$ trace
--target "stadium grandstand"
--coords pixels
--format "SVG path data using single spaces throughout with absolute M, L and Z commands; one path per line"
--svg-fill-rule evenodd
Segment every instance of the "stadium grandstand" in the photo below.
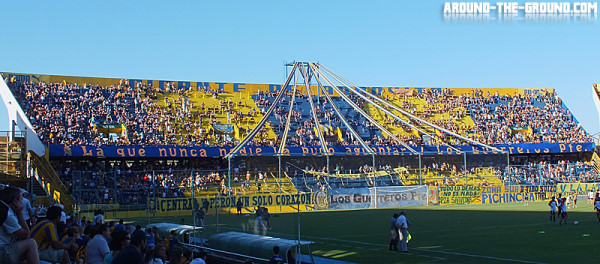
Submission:
M 88 212 L 101 207 L 118 215 L 124 212 L 129 216 L 146 216 L 149 207 L 159 213 L 166 211 L 160 204 L 162 199 L 193 197 L 210 200 L 210 208 L 216 211 L 215 197 L 295 194 L 324 192 L 343 189 L 423 185 L 439 187 L 451 186 L 552 185 L 576 182 L 597 182 L 599 168 L 593 138 L 586 132 L 553 89 L 498 88 L 366 87 L 354 85 L 322 65 L 310 63 L 294 63 L 285 84 L 262 84 L 81 77 L 3 72 L 2 95 L 11 113 L 14 131 L 2 137 L 2 157 L 6 182 L 15 177 L 24 180 L 21 185 L 39 196 L 65 204 L 69 211 Z M 320 209 L 322 204 L 306 203 L 305 210 Z M 224 210 L 235 211 L 233 204 L 221 204 Z M 253 212 L 253 204 L 244 204 L 244 211 Z M 278 205 L 277 210 L 287 210 Z

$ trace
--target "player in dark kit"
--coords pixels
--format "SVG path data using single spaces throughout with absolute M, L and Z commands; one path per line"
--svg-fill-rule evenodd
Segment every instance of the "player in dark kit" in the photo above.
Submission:
M 391 220 L 391 224 L 390 235 L 391 233 L 389 248 L 390 251 L 396 251 L 398 250 L 399 238 L 397 224 L 396 226 L 398 215 L 399 217 L 398 213 L 394 213 L 392 218 Z

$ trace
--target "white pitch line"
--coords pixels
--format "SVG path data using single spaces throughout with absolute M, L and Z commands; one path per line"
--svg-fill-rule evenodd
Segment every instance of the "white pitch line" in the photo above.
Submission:
M 443 232 L 457 232 L 461 231 L 482 230 L 490 229 L 507 228 L 511 228 L 529 226 L 539 226 L 546 225 L 549 223 L 536 223 L 532 224 L 522 224 L 514 225 L 494 226 L 488 226 L 472 228 L 464 229 L 457 229 L 437 230 L 428 230 L 430 231 L 425 230 L 418 232 L 421 233 L 431 233 L 436 232 L 434 233 Z
M 423 251 L 430 252 L 445 254 L 457 255 L 464 256 L 480 258 L 483 258 L 497 260 L 515 262 L 525 263 L 540 264 L 547 264 L 543 262 L 538 262 L 532 261 L 513 259 L 507 258 L 503 258 L 488 256 L 470 254 L 453 252 L 442 251 L 426 249 L 417 248 L 413 248 L 410 250 L 419 250 Z
M 436 259 L 432 261 L 442 261 L 446 260 L 446 258 L 434 256 L 424 255 L 420 254 L 422 255 L 417 255 L 419 256 L 431 258 L 432 258 Z
M 510 262 L 529 263 L 536 264 L 547 264 L 543 262 L 538 262 L 532 261 L 522 260 L 507 258 L 503 258 L 490 256 L 470 254 L 454 252 L 443 251 L 426 249 L 416 248 L 411 248 L 411 250 L 430 252 L 445 254 L 464 256 L 497 260 L 505 261 Z M 327 240 L 331 240 L 335 241 L 367 245 L 382 247 L 384 247 L 387 245 L 372 243 L 364 242 L 348 240 L 331 238 L 324 238 L 318 237 L 304 236 L 304 238 L 316 239 Z
M 515 225 L 493 226 L 489 226 L 473 228 L 465 229 L 461 229 L 431 230 L 424 230 L 418 232 L 420 233 L 426 233 L 453 232 L 467 231 L 476 230 L 494 229 L 503 228 L 511 228 L 527 226 L 546 226 L 549 224 L 547 223 L 538 223 L 536 224 L 525 224 Z M 379 236 L 377 235 L 369 234 L 365 234 L 363 235 L 357 235 L 341 236 L 341 238 L 349 238 L 368 237 Z

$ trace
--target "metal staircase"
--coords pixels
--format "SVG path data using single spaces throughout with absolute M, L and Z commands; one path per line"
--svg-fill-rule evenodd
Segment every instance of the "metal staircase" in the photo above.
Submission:
M 66 213 L 69 214 L 73 211 L 73 197 L 69 189 L 63 184 L 58 175 L 54 170 L 49 162 L 45 157 L 41 157 L 33 152 L 29 152 L 30 156 L 30 162 L 32 173 L 32 177 L 41 184 L 45 192 L 55 201 L 63 205 Z

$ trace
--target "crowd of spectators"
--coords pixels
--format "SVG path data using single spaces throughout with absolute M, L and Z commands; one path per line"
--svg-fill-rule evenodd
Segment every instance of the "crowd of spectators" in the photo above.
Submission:
M 147 204 L 147 198 L 170 198 L 185 197 L 184 191 L 191 189 L 191 176 L 193 171 L 195 178 L 195 189 L 202 190 L 221 182 L 226 174 L 209 164 L 203 164 L 198 160 L 188 162 L 180 161 L 167 162 L 163 161 L 150 162 L 134 161 L 113 162 L 91 161 L 68 161 L 52 161 L 53 166 L 64 184 L 72 193 L 74 198 L 85 204 L 110 204 L 114 203 L 125 204 Z M 205 170 L 192 170 L 200 167 Z
M 580 160 L 554 159 L 550 161 L 546 160 L 537 162 L 531 161 L 524 164 L 513 164 L 501 166 L 482 163 L 468 163 L 468 170 L 465 171 L 464 164 L 460 163 L 456 164 L 446 163 L 448 162 L 424 164 L 421 169 L 423 174 L 428 174 L 432 173 L 442 178 L 442 184 L 446 185 L 450 185 L 457 179 L 463 178 L 465 174 L 479 176 L 483 175 L 481 169 L 487 169 L 492 175 L 508 185 L 554 185 L 559 183 L 594 182 L 600 181 L 600 176 L 598 172 L 594 167 L 593 163 Z
M 592 139 L 575 119 L 571 112 L 565 107 L 558 95 L 554 92 L 541 91 L 523 94 L 516 93 L 512 95 L 486 92 L 474 88 L 469 94 L 455 95 L 452 89 L 425 89 L 421 93 L 417 93 L 410 97 L 404 96 L 396 96 L 387 100 L 397 101 L 402 108 L 421 118 L 448 130 L 487 144 L 549 143 L 574 143 L 591 142 Z M 441 138 L 449 144 L 461 144 L 459 140 L 448 136 L 441 133 Z M 465 118 L 470 116 L 476 125 L 472 126 L 466 125 Z M 426 102 L 418 107 L 413 103 L 413 99 L 421 99 Z M 434 114 L 438 114 L 449 113 L 449 118 L 444 119 L 443 116 L 435 118 Z
M 176 93 L 175 99 L 166 97 L 159 103 L 157 94 L 166 92 L 150 85 L 138 83 L 136 87 L 132 87 L 124 80 L 118 85 L 104 86 L 72 83 L 20 83 L 7 80 L 10 88 L 26 113 L 43 143 L 73 145 L 136 145 L 140 146 L 159 145 L 202 146 L 221 145 L 219 146 L 233 145 L 233 140 L 224 140 L 225 137 L 213 135 L 209 124 L 216 122 L 215 114 L 227 115 L 227 121 L 234 122 L 246 121 L 246 123 L 254 121 L 255 109 L 250 109 L 245 115 L 240 108 L 249 106 L 222 100 L 217 107 L 208 107 L 203 104 L 195 107 L 183 89 L 169 88 L 173 85 L 167 85 L 166 91 Z M 94 127 L 105 124 L 124 124 L 127 132 L 110 134 L 100 132 Z M 211 94 L 214 99 L 224 92 L 207 89 L 203 92 Z
M 126 222 L 122 219 L 117 223 L 113 221 L 105 221 L 103 209 L 95 210 L 93 218 L 80 217 L 77 212 L 67 217 L 61 204 L 55 204 L 46 208 L 40 205 L 40 211 L 27 213 L 32 221 L 25 220 L 23 210 L 30 201 L 25 197 L 21 196 L 22 190 L 11 186 L 0 184 L 0 226 L 3 232 L 0 232 L 0 249 L 2 258 L 0 262 L 9 264 L 26 263 L 30 264 L 47 263 L 111 263 L 115 264 L 134 263 L 169 263 L 173 264 L 196 263 L 206 263 L 206 252 L 193 252 L 188 248 L 183 247 L 182 243 L 194 243 L 188 234 L 179 236 L 173 229 L 168 237 L 161 235 L 156 227 L 147 227 L 145 231 L 140 225 L 135 226 Z M 34 216 L 40 216 L 36 222 Z M 194 260 L 194 255 L 199 258 Z
M 286 125 L 289 125 L 292 130 L 286 142 L 288 146 L 315 146 L 321 144 L 316 133 L 315 125 L 310 108 L 307 95 L 299 93 L 295 95 L 295 105 L 288 121 L 289 105 L 285 103 L 290 100 L 293 94 L 290 90 L 284 93 L 283 103 L 275 108 L 274 114 L 276 122 L 270 123 L 277 135 L 283 133 Z M 325 143 L 328 145 L 340 145 L 344 146 L 353 145 L 359 145 L 359 142 L 344 125 L 334 109 L 331 102 L 324 97 L 317 97 L 314 101 L 314 111 L 321 126 L 320 128 L 324 136 Z M 385 145 L 397 145 L 398 143 L 388 140 L 382 136 L 375 124 L 370 122 L 348 103 L 340 99 L 334 100 L 338 110 L 345 114 L 344 118 L 355 131 L 362 137 L 367 136 L 365 140 L 366 144 Z M 266 107 L 271 105 L 275 98 L 276 93 L 270 92 L 260 92 L 257 96 L 257 105 Z M 357 107 L 364 110 L 365 105 L 365 101 L 361 98 L 353 94 L 347 95 Z M 280 138 L 276 136 L 274 144 L 279 144 Z M 298 102 L 303 103 L 300 107 Z M 339 127 L 339 131 L 335 130 Z
M 20 83 L 7 80 L 11 89 L 30 119 L 36 131 L 44 143 L 75 145 L 129 145 L 234 146 L 237 140 L 230 135 L 216 135 L 210 124 L 226 123 L 238 125 L 243 136 L 274 101 L 276 93 L 263 91 L 253 96 L 256 108 L 248 105 L 246 101 L 226 100 L 220 97 L 225 91 L 201 87 L 202 92 L 219 101 L 218 105 L 208 106 L 203 102 L 196 106 L 190 101 L 189 89 L 175 87 L 173 83 L 167 83 L 165 91 L 147 84 L 137 83 L 134 88 L 126 81 L 110 86 L 70 83 Z M 426 89 L 411 96 L 384 97 L 414 115 L 446 129 L 486 144 L 551 143 L 591 142 L 591 138 L 576 121 L 572 114 L 564 105 L 555 92 L 540 92 L 525 94 L 490 94 L 474 88 L 470 94 L 455 95 L 452 89 Z M 288 146 L 311 146 L 320 144 L 315 132 L 311 111 L 303 111 L 295 107 L 288 121 L 288 104 L 294 94 L 287 90 L 282 103 L 274 110 L 275 122 L 270 121 L 269 126 L 275 133 L 275 138 L 270 137 L 266 127 L 250 142 L 249 146 L 274 146 L 279 144 L 284 127 L 289 120 L 293 129 L 287 140 Z M 353 145 L 359 143 L 345 127 L 333 109 L 330 102 L 323 97 L 315 99 L 314 110 L 323 128 L 327 144 Z M 378 129 L 342 100 L 336 100 L 337 107 L 348 108 L 345 117 L 356 131 L 360 132 L 368 144 L 385 145 L 396 145 L 389 137 L 384 137 Z M 441 131 L 436 131 L 439 137 L 426 143 L 408 126 L 383 114 L 383 123 L 402 127 L 406 133 L 397 133 L 398 137 L 411 144 L 435 143 L 464 144 L 464 142 Z M 124 134 L 107 135 L 92 128 L 99 124 L 124 124 L 127 130 Z M 360 108 L 366 108 L 366 101 L 350 93 L 349 98 Z M 298 92 L 296 101 L 307 101 L 309 97 Z M 163 98 L 160 103 L 157 96 L 162 93 L 175 95 Z M 409 120 L 411 124 L 422 127 L 417 120 Z M 474 122 L 474 126 L 465 121 L 469 116 Z M 307 104 L 300 107 L 305 110 L 310 108 Z M 341 135 L 334 133 L 339 126 Z M 416 103 L 420 99 L 423 103 Z
M 577 183 L 596 182 L 600 181 L 600 176 L 592 163 L 579 160 L 572 160 L 561 159 L 549 161 L 529 162 L 525 164 L 498 165 L 498 163 L 474 162 L 468 163 L 466 171 L 463 161 L 447 162 L 429 162 L 422 164 L 422 167 L 405 165 L 406 170 L 400 172 L 394 171 L 393 165 L 379 165 L 377 171 L 387 171 L 392 177 L 380 177 L 374 180 L 363 177 L 352 180 L 342 177 L 338 174 L 346 174 L 359 173 L 364 174 L 373 172 L 373 167 L 366 164 L 354 170 L 338 166 L 330 172 L 332 176 L 328 181 L 317 175 L 305 174 L 300 170 L 292 173 L 297 188 L 304 190 L 313 190 L 318 186 L 336 186 L 341 188 L 356 187 L 372 187 L 375 180 L 378 186 L 395 185 L 400 184 L 404 180 L 419 180 L 419 173 L 421 173 L 423 181 L 434 181 L 437 186 L 450 186 L 464 181 L 466 175 L 470 180 L 478 179 L 476 184 L 486 186 L 496 182 L 491 178 L 496 178 L 505 185 L 555 185 L 559 183 Z M 306 167 L 304 171 L 315 171 L 314 167 Z M 324 173 L 328 170 L 324 167 L 317 171 Z
M 472 95 L 465 98 L 468 106 L 471 110 L 471 115 L 476 124 L 475 133 L 481 137 L 485 143 L 494 144 L 543 143 L 574 143 L 591 142 L 592 139 L 575 119 L 571 112 L 563 105 L 562 101 L 555 92 L 545 92 L 536 94 L 512 95 L 488 94 L 484 97 L 482 91 L 474 91 Z M 516 132 L 517 128 L 527 128 L 531 132 Z
M 198 194 L 206 194 L 211 191 L 225 195 L 229 193 L 238 193 L 247 191 L 252 186 L 257 186 L 260 192 L 260 185 L 266 181 L 270 174 L 261 170 L 243 171 L 236 167 L 232 172 L 232 184 L 237 187 L 229 189 L 228 173 L 226 167 L 218 162 L 196 160 L 190 161 L 125 161 L 119 162 L 89 161 L 53 160 L 52 165 L 62 181 L 77 201 L 83 204 L 146 204 L 149 198 L 173 198 L 190 196 L 193 188 Z
M 515 165 L 506 167 L 501 177 L 504 183 L 509 184 L 553 185 L 559 183 L 594 182 L 600 180 L 599 176 L 591 162 L 561 160 L 551 163 L 546 161 L 538 162 L 531 162 L 524 165 Z
M 240 194 L 264 190 L 266 183 L 278 181 L 276 164 L 247 164 L 250 168 L 236 165 L 231 172 L 231 189 L 229 189 L 229 175 L 226 164 L 213 164 L 209 161 L 196 160 L 192 161 L 124 161 L 120 162 L 90 161 L 64 161 L 52 161 L 52 163 L 64 184 L 72 191 L 75 199 L 82 204 L 147 204 L 149 198 L 166 198 L 189 197 L 193 188 L 197 195 L 217 195 Z M 525 164 L 498 165 L 498 162 L 481 162 L 469 161 L 466 171 L 462 159 L 451 162 L 424 162 L 419 170 L 418 164 L 402 166 L 407 170 L 395 171 L 394 163 L 378 162 L 377 171 L 389 171 L 388 177 L 352 179 L 340 175 L 347 174 L 367 174 L 375 171 L 371 163 L 360 163 L 349 161 L 338 163 L 330 168 L 332 179 L 328 180 L 307 171 L 327 173 L 327 168 L 305 165 L 301 167 L 285 165 L 281 168 L 286 177 L 290 177 L 298 190 L 305 190 L 306 182 L 311 182 L 319 186 L 347 188 L 352 187 L 364 187 L 394 185 L 402 184 L 402 180 L 415 180 L 421 172 L 424 180 L 435 180 L 441 185 L 453 185 L 463 180 L 465 176 L 481 179 L 489 178 L 486 184 L 492 181 L 490 177 L 498 178 L 503 184 L 546 185 L 573 182 L 597 182 L 600 178 L 591 162 L 564 160 L 529 162 Z
M 74 145 L 127 145 L 234 146 L 237 140 L 228 135 L 216 135 L 211 124 L 238 124 L 242 135 L 250 131 L 251 124 L 255 124 L 267 110 L 275 99 L 276 93 L 263 91 L 252 96 L 256 108 L 244 100 L 235 100 L 236 96 L 225 96 L 225 90 L 201 87 L 200 95 L 219 102 L 210 106 L 203 101 L 197 105 L 190 101 L 190 89 L 167 83 L 164 90 L 141 82 L 131 87 L 126 80 L 117 85 L 104 86 L 78 83 L 22 83 L 6 80 L 27 115 L 43 143 Z M 386 95 L 385 99 L 418 117 L 446 129 L 487 144 L 546 143 L 592 142 L 592 138 L 583 130 L 555 92 L 537 92 L 510 95 L 496 93 L 490 94 L 474 88 L 471 93 L 456 95 L 452 89 L 425 89 L 412 95 Z M 88 203 L 110 203 L 133 204 L 146 203 L 146 197 L 180 197 L 193 185 L 200 189 L 218 186 L 220 192 L 227 193 L 225 167 L 182 162 L 103 162 L 98 161 L 80 163 L 54 160 L 53 165 L 69 189 L 80 190 L 77 197 Z M 320 144 L 316 134 L 307 95 L 297 92 L 295 100 L 304 104 L 293 108 L 288 119 L 289 103 L 294 95 L 291 90 L 284 93 L 283 104 L 276 106 L 271 120 L 248 145 L 253 146 L 277 146 L 280 142 L 285 126 L 289 121 L 291 129 L 287 141 L 287 146 L 312 146 Z M 527 184 L 552 184 L 560 182 L 593 181 L 598 176 L 589 163 L 560 161 L 552 164 L 530 163 L 520 167 L 495 168 L 495 173 L 504 183 Z M 323 97 L 317 97 L 314 101 L 315 112 L 325 134 L 327 145 L 359 145 L 358 141 L 341 123 L 330 102 Z M 340 98 L 335 98 L 335 102 L 351 125 L 360 135 L 368 135 L 367 144 L 382 145 L 396 145 L 389 137 L 384 137 L 378 129 Z M 462 144 L 460 140 L 437 130 L 439 138 L 426 141 L 416 135 L 411 127 L 382 113 L 382 123 L 386 126 L 399 126 L 405 133 L 397 133 L 397 137 L 412 145 L 441 143 Z M 423 172 L 438 171 L 455 175 L 467 173 L 463 168 L 444 164 L 423 164 Z M 231 181 L 245 187 L 258 180 L 260 172 L 253 171 L 251 176 L 246 175 L 237 168 Z M 93 128 L 103 124 L 124 124 L 126 132 L 112 137 Z M 366 101 L 351 93 L 349 97 L 359 108 L 366 109 Z M 420 126 L 418 121 L 409 120 L 410 125 Z M 204 169 L 191 175 L 192 168 Z M 369 166 L 365 165 L 360 172 L 368 172 Z M 269 136 L 270 128 L 274 131 L 274 138 Z M 470 118 L 474 125 L 465 122 Z

